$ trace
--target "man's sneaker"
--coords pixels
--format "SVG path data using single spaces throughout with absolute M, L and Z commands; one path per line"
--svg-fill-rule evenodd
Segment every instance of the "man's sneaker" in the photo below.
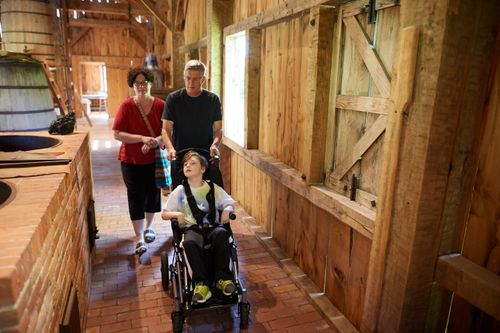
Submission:
M 212 295 L 210 290 L 209 287 L 203 284 L 199 283 L 195 287 L 192 298 L 192 302 L 195 303 L 204 303 L 209 299 L 210 299 Z
M 217 283 L 217 288 L 222 291 L 222 293 L 226 296 L 230 296 L 237 291 L 236 287 L 232 280 L 225 280 L 219 279 Z

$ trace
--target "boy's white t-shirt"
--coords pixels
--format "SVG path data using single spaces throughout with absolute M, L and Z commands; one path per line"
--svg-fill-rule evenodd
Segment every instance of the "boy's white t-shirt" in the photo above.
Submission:
M 165 210 L 172 212 L 183 212 L 185 219 L 185 225 L 191 225 L 197 223 L 191 211 L 183 185 L 179 185 L 171 192 L 167 200 Z M 237 202 L 220 187 L 216 184 L 214 184 L 216 215 L 216 221 L 219 221 L 219 211 L 223 211 L 227 209 L 232 209 L 232 206 Z M 191 190 L 199 209 L 205 212 L 209 213 L 209 205 L 206 196 L 210 190 L 210 187 L 207 182 L 203 182 L 203 185 L 197 188 L 191 187 Z M 208 218 L 206 216 L 203 222 L 208 222 Z

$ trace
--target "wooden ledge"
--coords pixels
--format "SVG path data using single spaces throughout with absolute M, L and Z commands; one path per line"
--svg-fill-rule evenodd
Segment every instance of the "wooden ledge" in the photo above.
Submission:
M 308 200 L 316 206 L 328 212 L 334 216 L 340 221 L 346 224 L 369 239 L 373 239 L 373 234 L 375 222 L 375 212 L 337 193 L 323 185 L 308 185 L 299 171 L 283 163 L 276 159 L 257 150 L 243 148 L 229 139 L 223 137 L 223 144 L 263 172 L 269 175 L 286 187 L 300 195 Z
M 435 278 L 440 285 L 449 290 L 455 293 L 467 301 L 498 320 L 500 320 L 500 276 L 475 263 L 458 253 L 456 254 L 444 255 L 439 257 L 437 263 Z

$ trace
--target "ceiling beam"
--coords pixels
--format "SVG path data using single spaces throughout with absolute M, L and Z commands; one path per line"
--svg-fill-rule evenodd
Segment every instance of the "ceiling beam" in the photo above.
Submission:
M 145 15 L 149 13 L 141 7 L 131 6 L 130 10 L 129 12 L 129 5 L 126 3 L 114 3 L 114 1 L 109 3 L 103 1 L 100 3 L 96 2 L 73 0 L 67 0 L 67 7 L 68 11 L 77 10 L 82 10 L 91 13 L 110 14 L 128 16 L 130 11 L 131 15 Z
M 137 31 L 143 35 L 148 35 L 148 30 L 145 26 L 141 25 L 134 20 L 133 19 L 129 24 L 129 20 L 113 20 L 91 19 L 82 18 L 74 20 L 74 19 L 69 21 L 69 27 L 75 27 L 94 28 L 98 27 L 103 28 L 120 28 L 124 29 L 131 28 Z
M 155 6 L 152 1 L 148 0 L 135 0 L 142 4 L 163 26 L 171 31 L 172 31 L 172 27 L 170 22 L 166 19 L 164 15 L 163 15 L 157 11 Z
M 77 32 L 76 33 L 73 29 L 71 32 L 71 42 L 70 47 L 72 47 L 85 35 L 89 32 L 91 28 L 89 27 L 85 27 L 83 28 Z

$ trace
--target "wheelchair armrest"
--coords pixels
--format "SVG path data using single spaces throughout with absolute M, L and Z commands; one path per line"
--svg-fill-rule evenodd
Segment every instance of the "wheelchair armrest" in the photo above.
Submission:
M 179 243 L 182 239 L 182 233 L 183 233 L 178 221 L 176 218 L 172 218 L 171 221 L 171 226 L 173 234 L 174 240 L 174 242 Z

